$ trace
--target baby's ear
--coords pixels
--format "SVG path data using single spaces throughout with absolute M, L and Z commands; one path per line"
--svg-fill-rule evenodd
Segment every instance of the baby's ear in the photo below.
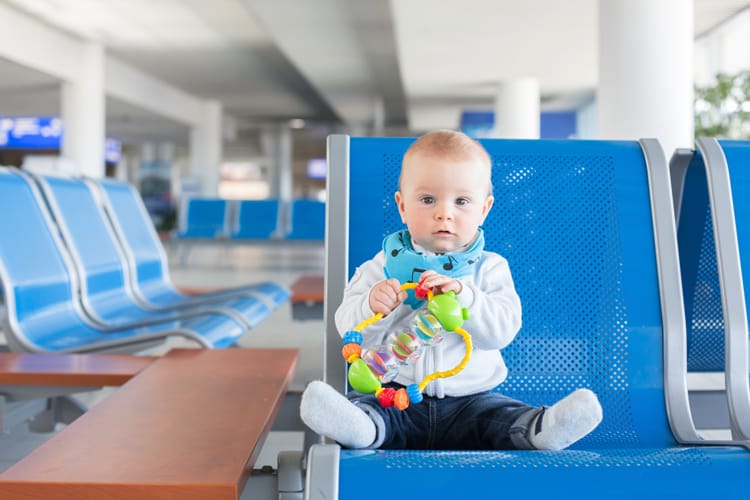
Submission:
M 483 218 L 482 223 L 483 223 L 490 210 L 494 203 L 494 196 L 490 195 L 485 200 L 482 212 Z
M 395 192 L 394 197 L 400 216 L 403 224 L 404 222 L 405 224 L 405 220 L 404 216 L 405 210 L 403 197 L 400 191 L 396 191 L 398 192 Z

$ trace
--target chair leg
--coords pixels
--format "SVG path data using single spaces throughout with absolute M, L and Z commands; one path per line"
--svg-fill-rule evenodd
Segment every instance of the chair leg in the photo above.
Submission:
M 45 433 L 54 431 L 58 423 L 69 424 L 84 413 L 88 409 L 70 396 L 60 396 L 52 398 L 48 398 L 47 401 L 46 409 L 31 418 L 28 422 L 28 429 L 33 432 Z

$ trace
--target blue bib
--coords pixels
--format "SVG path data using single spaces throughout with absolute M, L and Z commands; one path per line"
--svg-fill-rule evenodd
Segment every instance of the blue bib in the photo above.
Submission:
M 443 275 L 455 278 L 471 274 L 471 266 L 477 262 L 483 251 L 484 245 L 483 231 L 479 228 L 479 233 L 471 245 L 462 252 L 437 255 L 427 255 L 419 253 L 413 248 L 411 235 L 408 230 L 402 230 L 388 235 L 383 242 L 383 249 L 386 260 L 384 271 L 387 278 L 396 278 L 401 283 L 418 282 L 421 273 L 427 270 L 432 270 Z M 408 296 L 405 303 L 416 309 L 424 302 L 415 297 L 413 290 L 408 290 Z

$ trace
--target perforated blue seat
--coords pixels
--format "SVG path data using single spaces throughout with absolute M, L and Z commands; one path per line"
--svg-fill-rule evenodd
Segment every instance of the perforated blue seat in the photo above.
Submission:
M 180 239 L 209 239 L 226 238 L 229 234 L 230 206 L 228 200 L 215 198 L 190 198 L 182 205 L 179 220 L 180 227 L 174 236 Z
M 137 352 L 161 342 L 171 336 L 182 336 L 195 341 L 205 347 L 229 347 L 245 332 L 244 327 L 229 316 L 213 313 L 136 328 L 125 328 L 107 331 L 97 327 L 85 317 L 76 298 L 78 284 L 75 275 L 69 273 L 71 264 L 66 254 L 61 251 L 62 243 L 57 233 L 49 230 L 51 222 L 39 192 L 21 173 L 13 169 L 0 168 L 0 211 L 5 214 L 0 225 L 0 277 L 4 290 L 6 313 L 3 331 L 12 350 L 33 351 L 87 352 L 92 351 L 120 351 Z
M 206 306 L 175 308 L 160 308 L 139 301 L 133 292 L 128 268 L 120 246 L 92 187 L 82 179 L 56 176 L 38 176 L 34 178 L 40 186 L 57 227 L 65 244 L 71 255 L 81 288 L 81 300 L 84 311 L 103 328 L 118 328 L 124 326 L 136 326 L 176 317 L 213 311 L 232 316 L 248 330 L 256 326 L 271 313 L 271 308 L 255 296 L 241 296 L 212 304 L 210 309 Z
M 236 213 L 235 222 L 230 237 L 233 239 L 258 239 L 262 240 L 272 238 L 277 228 L 279 213 L 279 201 L 275 199 L 269 200 L 241 200 L 236 203 Z
M 291 240 L 318 240 L 323 241 L 325 237 L 325 203 L 319 201 L 306 199 L 295 199 L 291 205 L 291 231 L 287 234 L 286 239 Z
M 102 194 L 103 205 L 115 232 L 120 242 L 129 267 L 134 292 L 140 299 L 157 307 L 183 307 L 211 303 L 240 295 L 251 295 L 263 301 L 273 310 L 289 300 L 291 294 L 289 288 L 273 282 L 260 282 L 193 296 L 187 296 L 176 289 L 170 277 L 166 253 L 137 191 L 129 184 L 110 179 L 100 179 L 95 184 Z
M 688 365 L 691 370 L 724 372 L 728 398 L 721 393 L 717 404 L 724 406 L 728 400 L 731 425 L 734 435 L 742 439 L 750 439 L 750 393 L 748 381 L 750 370 L 748 362 L 748 313 L 745 298 L 750 291 L 745 288 L 750 279 L 750 172 L 750 141 L 720 141 L 706 137 L 697 139 L 697 151 L 678 151 L 672 161 L 673 181 L 678 202 L 678 236 L 688 330 Z
M 523 330 L 503 352 L 510 377 L 495 390 L 535 405 L 551 404 L 581 386 L 596 391 L 604 409 L 604 419 L 595 431 L 568 450 L 557 452 L 525 451 L 387 451 L 339 450 L 336 445 L 314 445 L 309 452 L 307 473 L 310 498 L 379 499 L 389 497 L 449 498 L 524 497 L 530 494 L 560 498 L 597 498 L 732 497 L 746 494 L 750 467 L 749 447 L 696 447 L 700 440 L 691 421 L 685 382 L 684 325 L 669 178 L 662 150 L 656 141 L 629 142 L 484 140 L 484 145 L 492 157 L 495 204 L 484 226 L 486 247 L 507 257 L 524 310 Z M 357 138 L 329 137 L 328 253 L 326 301 L 327 381 L 344 390 L 346 365 L 340 357 L 341 340 L 332 319 L 346 282 L 359 264 L 379 251 L 383 236 L 402 227 L 393 198 L 403 154 L 413 139 Z

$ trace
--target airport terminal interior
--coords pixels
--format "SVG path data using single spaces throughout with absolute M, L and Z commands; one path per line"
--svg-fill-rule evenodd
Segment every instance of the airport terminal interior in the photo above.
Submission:
M 349 219 L 393 203 L 354 198 L 337 206 L 335 197 L 345 191 L 333 161 L 354 167 L 356 154 L 400 159 L 400 138 L 413 138 L 436 129 L 459 130 L 491 147 L 496 139 L 543 141 L 543 154 L 575 144 L 640 145 L 649 170 L 659 161 L 671 167 L 671 192 L 662 194 L 674 216 L 692 216 L 676 172 L 689 184 L 697 165 L 739 162 L 731 151 L 744 151 L 750 133 L 750 1 L 744 0 L 187 0 L 0 0 L 0 198 L 0 315 L 0 355 L 140 356 L 152 364 L 126 382 L 85 384 L 33 379 L 33 361 L 0 360 L 0 498 L 52 498 L 65 480 L 45 479 L 39 465 L 64 460 L 54 447 L 106 418 L 115 394 L 123 402 L 139 378 L 167 367 L 179 349 L 265 353 L 286 379 L 277 382 L 269 372 L 253 376 L 276 396 L 250 396 L 258 387 L 248 383 L 248 406 L 232 395 L 233 408 L 250 408 L 262 419 L 255 442 L 244 443 L 240 474 L 227 491 L 194 489 L 172 490 L 158 482 L 130 485 L 136 467 L 119 465 L 116 453 L 100 459 L 125 472 L 101 480 L 114 490 L 85 490 L 88 479 L 71 479 L 65 498 L 345 498 L 359 480 L 343 479 L 359 465 L 360 455 L 324 456 L 314 475 L 306 452 L 319 439 L 298 420 L 299 396 L 310 381 L 335 379 L 340 345 L 331 346 L 332 287 L 332 267 L 344 261 L 336 237 L 347 233 L 350 243 L 381 227 L 348 229 Z M 105 259 L 98 242 L 75 251 L 76 216 L 64 218 L 65 200 L 49 201 L 57 178 L 78 180 L 107 228 L 96 236 L 81 198 L 69 197 L 89 237 L 112 237 L 114 259 L 126 269 L 123 288 L 138 288 L 138 249 L 127 237 L 132 217 L 176 288 L 187 297 L 266 282 L 274 286 L 250 293 L 255 305 L 219 317 L 246 332 L 232 336 L 206 319 L 204 328 L 223 337 L 205 341 L 174 334 L 140 346 L 106 337 L 120 327 L 98 318 L 84 296 L 99 285 L 85 278 L 87 259 Z M 668 381 L 675 373 L 665 368 L 667 431 L 692 452 L 692 439 L 731 444 L 727 463 L 745 446 L 735 471 L 750 472 L 750 417 L 747 337 L 742 341 L 728 334 L 720 340 L 719 365 L 678 375 L 684 386 Z M 57 341 L 53 332 L 25 341 L 25 328 L 46 327 L 63 306 L 52 303 L 24 324 L 23 309 L 42 299 L 49 259 L 70 271 L 71 309 L 98 336 L 100 345 L 77 339 L 74 326 Z M 22 184 L 43 214 L 38 217 L 61 256 L 48 258 L 30 238 L 32 216 L 19 215 L 14 184 Z M 364 463 L 361 474 L 400 474 L 399 469 L 445 469 L 461 478 L 455 466 L 420 455 L 411 462 Z M 471 455 L 458 465 L 475 482 L 506 466 Z M 710 213 L 696 216 L 716 240 L 718 260 L 727 246 L 721 224 L 712 191 L 713 231 Z M 28 279 L 29 291 L 20 291 L 12 259 L 22 258 L 43 277 Z M 678 276 L 692 287 L 686 271 L 659 261 L 660 285 Z M 183 390 L 197 413 L 212 413 L 204 394 Z M 688 319 L 688 329 L 723 327 L 730 319 Z M 601 467 L 614 474 L 630 466 L 624 452 Z M 116 194 L 137 193 L 127 215 L 118 212 Z M 533 176 L 533 169 L 494 183 L 502 189 Z M 689 399 L 696 413 L 684 420 L 674 398 Z M 280 451 L 300 469 L 281 478 Z M 296 362 L 284 368 L 278 348 L 296 350 Z M 717 315 L 731 308 L 723 280 Z M 717 281 L 728 268 L 721 260 L 707 271 Z M 656 453 L 658 467 L 683 463 Z M 655 253 L 665 249 L 654 221 Z M 746 371 L 737 381 L 728 375 L 730 365 Z M 594 470 L 577 454 L 575 470 Z M 561 458 L 549 458 L 550 468 L 567 467 Z M 642 456 L 643 469 L 654 470 L 649 453 Z M 139 314 L 154 314 L 139 296 Z M 608 429 L 592 448 L 601 453 Z M 320 475 L 336 463 L 334 480 Z M 602 363 L 617 365 L 621 350 Z M 692 463 L 715 463 L 714 458 L 691 458 Z M 101 297 L 103 307 L 113 306 L 112 295 Z M 571 149 L 565 161 L 587 154 Z M 666 312 L 671 298 L 657 293 Z M 192 415 L 185 413 L 179 428 L 187 428 Z M 651 195 L 655 222 L 659 195 Z M 83 361 L 74 361 L 72 371 L 83 370 Z M 730 385 L 741 397 L 723 394 Z M 206 485 L 221 482 L 207 473 Z

